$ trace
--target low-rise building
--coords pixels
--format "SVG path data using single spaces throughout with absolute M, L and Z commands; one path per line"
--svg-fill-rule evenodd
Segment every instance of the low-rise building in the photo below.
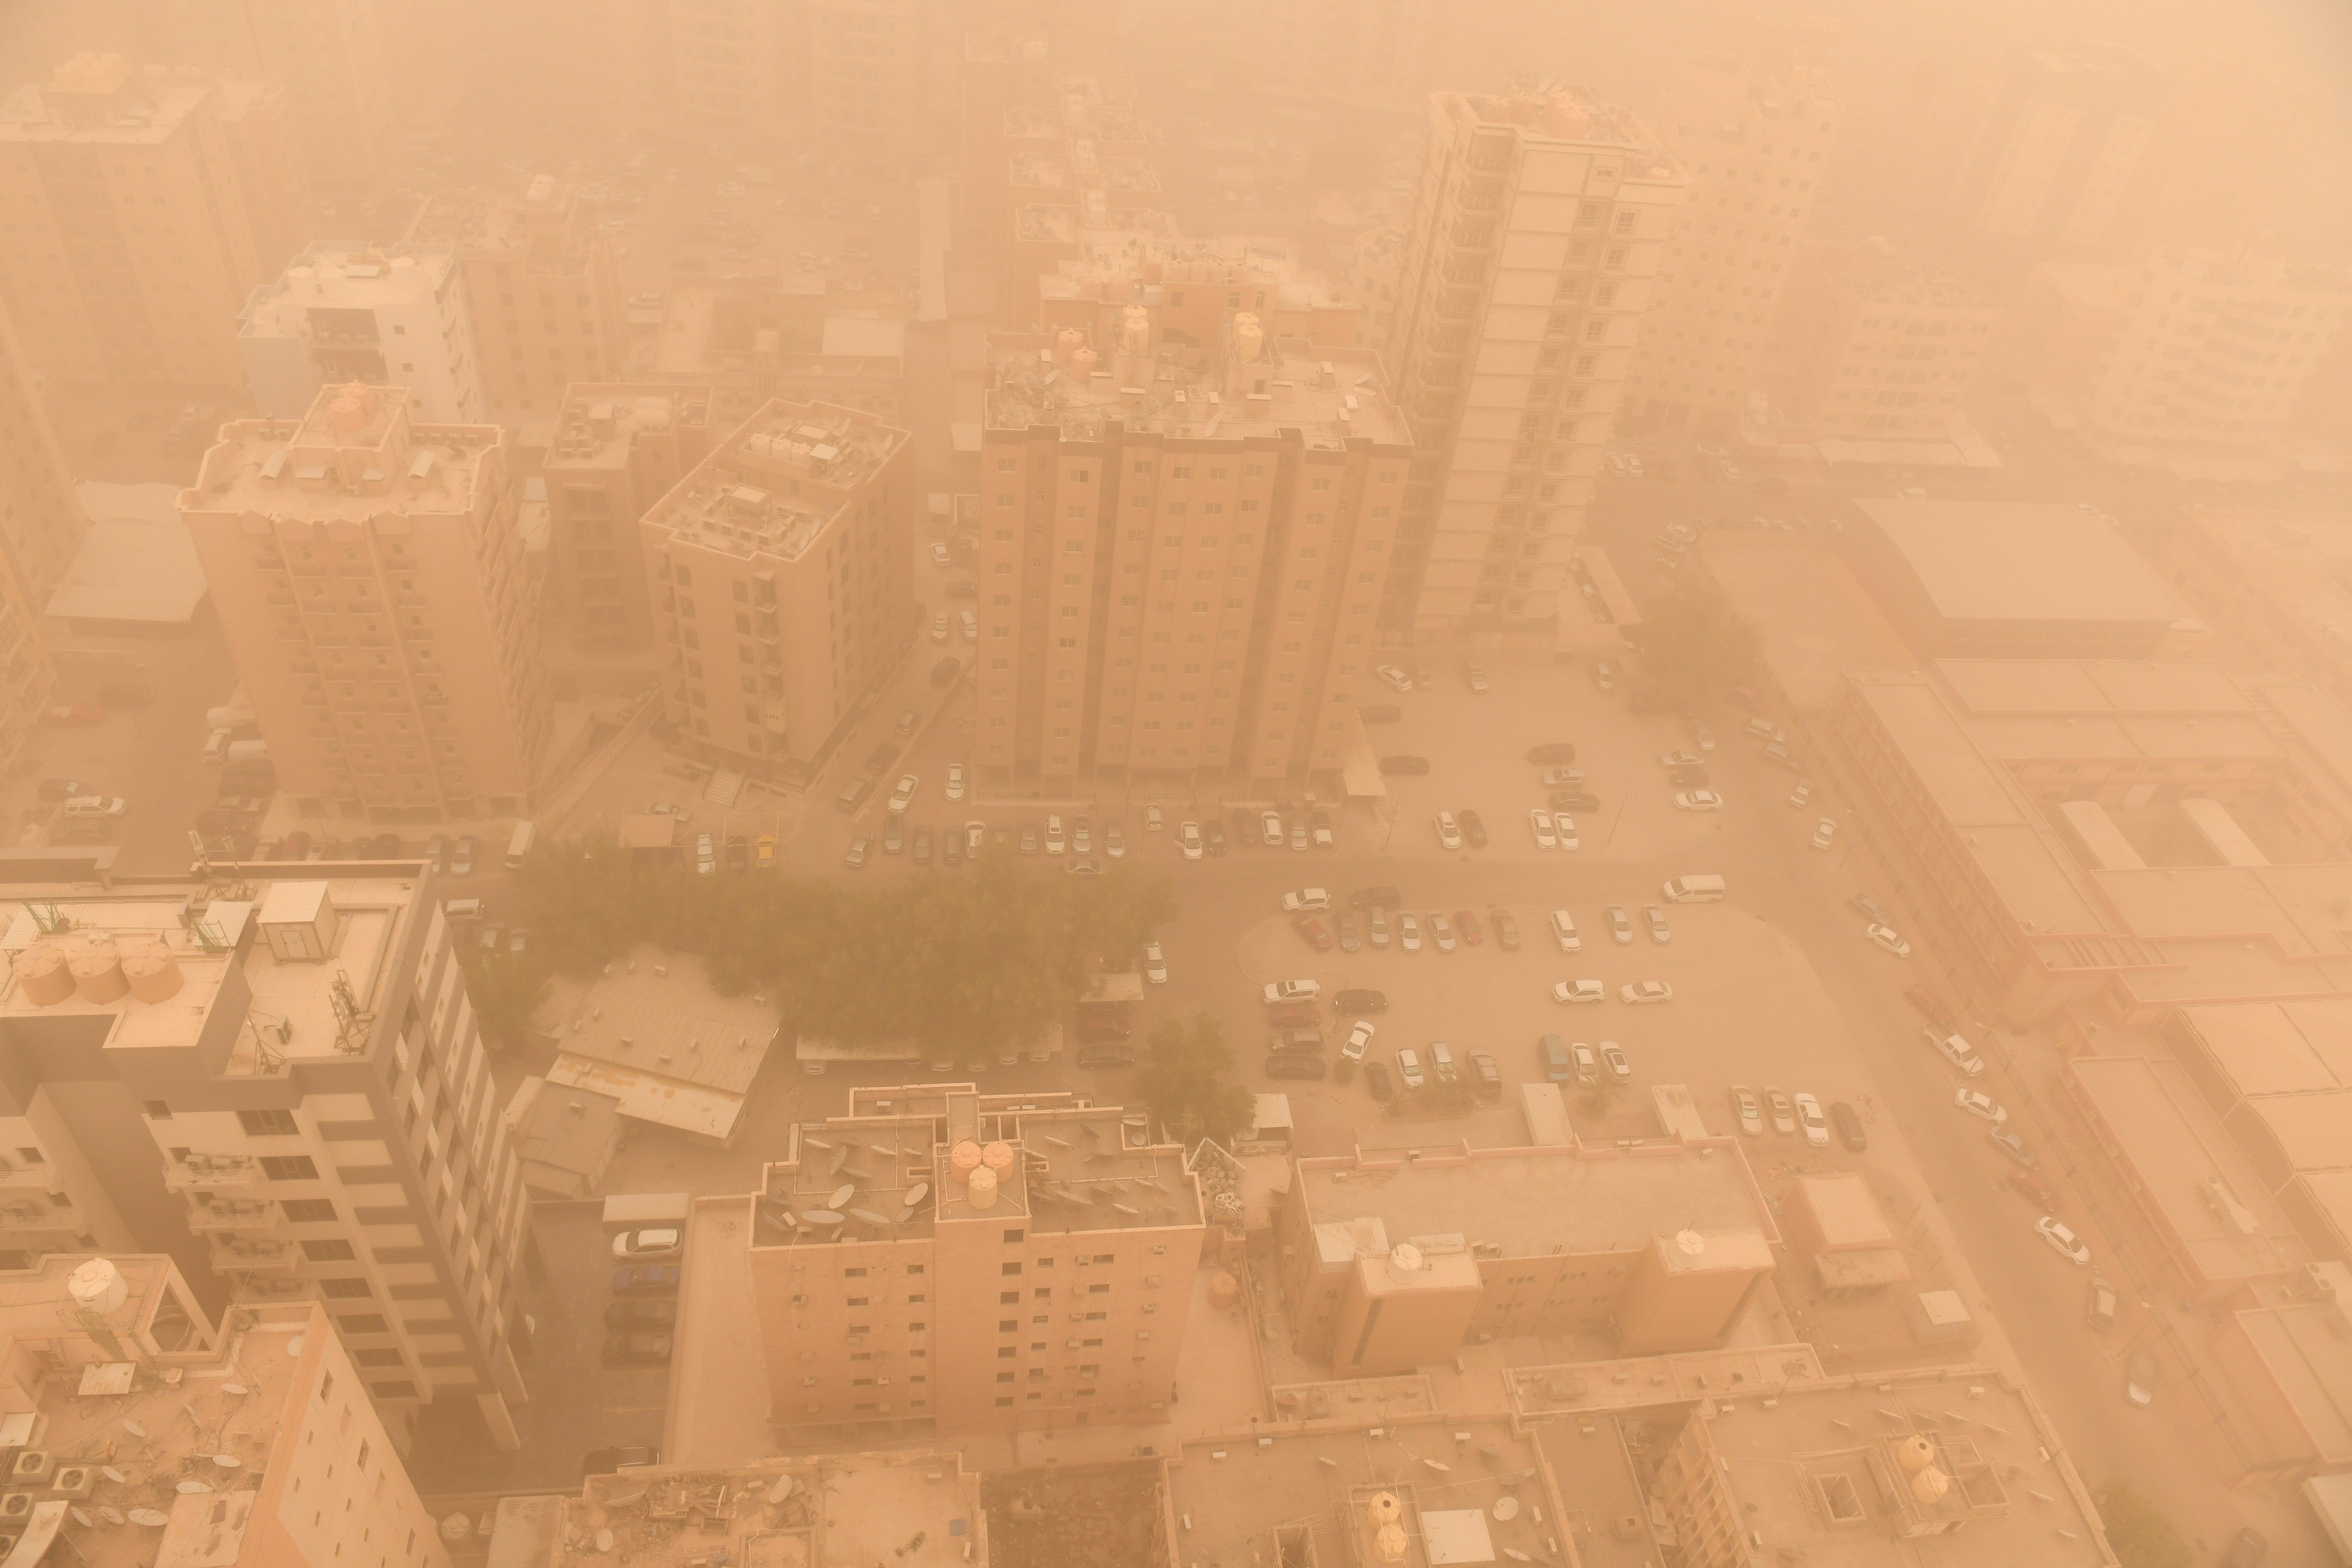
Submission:
M 1774 356 L 1766 373 L 1775 387 L 1780 423 L 1819 435 L 1894 440 L 1938 440 L 1948 435 L 1959 417 L 2000 311 L 1993 300 L 1957 277 L 1899 251 L 1890 241 L 1875 236 L 1861 244 L 1816 244 L 1801 254 L 1779 311 Z
M 942 1435 L 1164 1422 L 1206 1230 L 1201 1191 L 1181 1147 L 1153 1142 L 1145 1117 L 1064 1094 L 990 1095 L 955 1082 L 853 1091 L 848 1114 L 795 1126 L 785 1157 L 768 1166 L 751 1238 L 751 1283 L 770 1381 L 771 1420 L 779 1432 L 804 1436 L 933 1430 Z
M 1606 1148 L 1561 1145 L 1302 1158 L 1276 1222 L 1281 1285 L 1297 1352 L 1328 1363 L 1336 1378 L 1381 1375 L 1450 1358 L 1469 1341 L 1523 1335 L 1611 1337 L 1625 1355 L 1722 1346 L 1774 1268 L 1779 1231 L 1741 1153 L 1732 1140 L 1717 1138 Z
M 373 246 L 361 242 L 319 241 L 296 256 L 277 277 L 254 291 L 239 318 L 238 345 L 257 408 L 266 418 L 296 420 L 308 412 L 322 386 L 351 382 L 407 388 L 418 420 L 437 423 L 480 423 L 486 415 L 480 372 L 463 277 L 450 246 L 435 245 Z
M 580 1089 L 612 1097 L 623 1117 L 721 1144 L 730 1143 L 751 1087 L 778 1032 L 776 1009 L 765 997 L 723 997 L 709 985 L 698 960 L 641 946 L 586 984 L 565 980 L 542 1010 L 560 1050 L 547 1074 L 551 1090 Z

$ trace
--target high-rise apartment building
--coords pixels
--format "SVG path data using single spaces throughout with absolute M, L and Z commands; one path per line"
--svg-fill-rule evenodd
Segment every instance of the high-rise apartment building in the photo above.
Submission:
M 2165 250 L 2153 256 L 2137 278 L 2115 328 L 2112 349 L 2080 404 L 2084 422 L 2094 433 L 2122 441 L 2210 449 L 2251 446 L 2284 433 L 2352 306 L 2352 268 L 2292 265 L 2273 257 L 2200 250 Z
M 709 761 L 765 778 L 801 780 L 823 763 L 865 695 L 893 666 L 913 631 L 911 509 L 907 434 L 857 410 L 773 400 L 726 437 L 639 524 L 659 639 L 667 653 L 663 684 L 667 716 L 685 745 Z
M 0 210 L 11 214 L 8 243 L 0 246 L 0 303 L 9 310 L 20 344 L 51 390 L 237 396 L 246 382 L 236 346 L 237 313 L 253 289 L 280 268 L 295 248 L 301 178 L 290 162 L 293 136 L 281 88 L 265 80 L 132 68 L 118 57 L 81 56 L 58 67 L 45 86 L 26 89 L 0 108 Z
M 934 55 L 951 47 L 961 57 L 961 35 L 951 26 L 957 9 L 925 0 L 802 0 L 805 12 L 804 65 L 812 126 L 869 155 L 905 158 L 920 152 L 929 131 Z
M 510 425 L 548 428 L 572 382 L 614 379 L 623 372 L 626 348 L 625 308 L 610 237 L 600 233 L 572 187 L 545 173 L 532 178 L 519 197 L 460 192 L 429 197 L 411 225 L 406 239 L 412 246 L 451 246 L 460 271 L 488 417 Z
M 742 140 L 774 134 L 793 114 L 806 79 L 806 0 L 668 0 L 660 7 L 663 41 L 673 76 L 667 94 L 680 131 L 706 137 Z
M 550 705 L 539 656 L 538 593 L 517 531 L 503 432 L 490 425 L 425 423 L 413 418 L 411 392 L 354 384 L 323 390 L 302 419 L 232 421 L 179 501 L 281 786 L 303 815 L 385 822 L 431 823 L 520 814 L 531 795 L 549 734 Z
M 472 1398 L 497 1441 L 514 1444 L 509 1403 L 527 1396 L 509 1345 L 529 1206 L 431 873 L 402 864 L 330 878 L 147 884 L 105 892 L 21 888 L 4 938 L 11 972 L 0 996 L 0 1040 L 23 1069 L 0 1093 L 0 1122 L 10 1134 L 12 1196 L 74 1216 L 85 1242 L 171 1252 L 205 1295 L 247 1305 L 312 1298 L 323 1303 L 368 1389 L 405 1446 L 407 1416 L 422 1402 Z M 54 1243 L 55 1219 L 20 1216 L 0 1204 L 0 1243 L 25 1258 Z
M 967 1082 L 854 1090 L 848 1114 L 796 1125 L 785 1157 L 769 1165 L 756 1202 L 749 1268 L 771 1388 L 771 1424 L 791 1434 L 885 1424 L 961 1433 L 1165 1421 L 1205 1233 L 1203 1198 L 1181 1146 L 1153 1141 L 1146 1116 L 1063 1094 L 983 1095 Z
M 2126 235 L 2126 219 L 2153 165 L 2149 153 L 2158 136 L 2166 91 L 2165 72 L 2126 46 L 2084 40 L 2063 49 L 2028 52 L 2014 62 L 1973 135 L 1952 195 L 1951 216 L 1958 232 L 1985 246 L 1985 260 L 1998 267 L 2095 255 Z
M 1656 127 L 1692 182 L 1658 277 L 1656 299 L 1642 325 L 1639 353 L 1626 387 L 1627 416 L 1646 424 L 1722 433 L 1737 425 L 1763 350 L 1843 114 L 1815 72 L 1798 70 L 1779 78 L 1743 69 L 1736 61 L 1707 57 L 1687 64 L 1665 99 Z
M 1654 297 L 1688 178 L 1629 113 L 1574 88 L 1557 88 L 1510 96 L 1434 95 L 1428 144 L 1416 185 L 1386 361 L 1416 445 L 1415 460 L 1381 621 L 1392 633 L 1426 636 L 1496 635 L 1549 643 L 1574 543 Z
M 37 367 L 31 363 L 14 332 L 5 306 L 0 306 L 0 559 L 5 559 L 20 598 L 36 619 L 69 568 L 89 523 L 50 423 Z
M 1941 439 L 1952 431 L 2000 316 L 2000 308 L 1980 290 L 1875 238 L 1861 244 L 1821 244 L 1801 251 L 1776 328 L 1777 346 L 1772 366 L 1781 421 L 1816 433 L 1899 439 Z
M 681 385 L 581 382 L 570 388 L 543 464 L 551 521 L 548 628 L 583 653 L 649 653 L 655 647 L 652 595 L 638 525 L 641 518 L 705 458 L 719 431 L 713 428 L 710 391 Z
M 235 1328 L 216 1324 L 167 1257 L 54 1255 L 1 1277 L 0 1336 L 9 1370 L 0 1383 L 13 1421 L 10 1453 L 35 1458 L 10 1483 L 10 1535 L 33 1562 L 55 1546 L 89 1568 L 138 1568 L 197 1560 L 222 1568 L 449 1568 L 436 1521 L 421 1501 L 400 1458 L 404 1437 L 386 1427 L 364 1393 L 363 1374 L 315 1303 L 246 1306 Z
M 991 784 L 1063 795 L 1109 781 L 1243 779 L 1266 789 L 1337 776 L 1347 761 L 1358 695 L 1370 685 L 1381 587 L 1389 569 L 1411 453 L 1405 424 L 1381 389 L 1376 358 L 1361 349 L 1289 346 L 1268 339 L 1255 312 L 1215 304 L 1215 336 L 1203 348 L 1172 339 L 1150 304 L 1125 306 L 1116 338 L 1097 350 L 1074 329 L 1049 338 L 1001 334 L 992 342 L 992 380 L 981 444 L 977 768 Z
M 280 276 L 256 290 L 240 318 L 239 344 L 256 405 L 264 417 L 293 420 L 308 413 L 321 386 L 352 382 L 406 388 L 416 420 L 436 423 L 478 423 L 484 418 L 484 401 L 462 275 L 449 246 L 402 246 L 376 248 L 359 242 L 327 242 L 310 245 Z

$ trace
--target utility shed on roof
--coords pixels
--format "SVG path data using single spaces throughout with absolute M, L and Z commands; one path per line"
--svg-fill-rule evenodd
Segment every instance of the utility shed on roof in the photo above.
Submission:
M 620 1101 L 610 1095 L 578 1087 L 549 1086 L 543 1078 L 525 1076 L 503 1113 L 528 1187 L 540 1195 L 572 1200 L 595 1194 L 619 1142 Z

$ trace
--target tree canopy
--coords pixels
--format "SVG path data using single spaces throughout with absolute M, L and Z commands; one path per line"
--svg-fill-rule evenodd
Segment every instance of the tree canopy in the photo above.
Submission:
M 1740 617 L 1722 594 L 1707 586 L 1685 583 L 1645 608 L 1640 634 L 1642 667 L 1677 702 L 1685 702 L 1748 680 L 1760 660 L 1760 636 L 1755 624 Z
M 1138 1080 L 1138 1094 L 1172 1138 L 1188 1145 L 1203 1136 L 1227 1144 L 1255 1124 L 1255 1100 L 1248 1089 L 1230 1078 L 1236 1059 L 1219 1021 L 1204 1011 L 1189 1021 L 1170 1019 L 1148 1036 L 1148 1053 Z
M 1125 968 L 1155 926 L 1173 917 L 1176 903 L 1169 882 L 1120 865 L 1097 879 L 1034 874 L 1003 858 L 982 858 L 968 874 L 923 876 L 869 888 L 845 889 L 819 880 L 761 874 L 697 875 L 678 866 L 646 866 L 601 839 L 538 848 L 518 879 L 538 947 L 560 969 L 586 975 L 642 941 L 702 956 L 715 986 L 733 994 L 760 988 L 776 997 L 782 1019 L 800 1033 L 853 1043 L 903 1040 L 966 1058 L 994 1054 L 1007 1042 L 1028 1043 L 1073 1012 L 1091 964 Z
M 2194 1554 L 2176 1524 L 2130 1482 L 2113 1479 L 2094 1490 L 2093 1497 L 2102 1516 L 2109 1541 L 2123 1568 L 2192 1568 Z

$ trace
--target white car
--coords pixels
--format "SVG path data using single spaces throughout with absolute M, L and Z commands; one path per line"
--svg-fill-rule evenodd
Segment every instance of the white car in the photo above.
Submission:
M 2008 1119 L 2008 1111 L 1982 1091 L 1963 1086 L 1956 1090 L 1954 1103 L 1967 1113 L 1997 1126 L 2004 1125 Z
M 969 609 L 959 612 L 960 628 L 964 641 L 968 643 L 977 643 L 979 635 L 979 626 L 975 613 Z
M 1263 841 L 1265 847 L 1279 848 L 1286 842 L 1282 821 L 1278 812 L 1269 809 L 1262 812 L 1260 821 Z
M 1836 829 L 1836 823 L 1831 819 L 1819 819 L 1811 841 L 1811 847 L 1818 851 L 1825 851 L 1832 847 Z
M 910 773 L 899 779 L 889 799 L 887 808 L 890 811 L 902 812 L 907 810 L 919 787 L 919 777 Z
M 1541 784 L 1548 789 L 1581 789 L 1585 782 L 1585 774 L 1580 770 L 1572 768 L 1556 768 L 1545 769 L 1541 777 Z
M 626 1262 L 677 1257 L 681 1249 L 681 1231 L 674 1228 L 649 1228 L 627 1230 L 614 1237 L 612 1243 L 612 1255 L 615 1260 Z
M 1328 890 L 1320 888 L 1307 888 L 1285 894 L 1282 899 L 1284 912 L 1291 914 L 1325 912 L 1330 908 L 1330 900 Z
M 1435 829 L 1443 849 L 1449 851 L 1457 851 L 1462 848 L 1463 842 L 1457 821 L 1453 813 L 1446 811 L 1441 811 L 1435 814 Z
M 1607 906 L 1606 914 L 1612 939 L 1620 945 L 1631 945 L 1634 939 L 1633 929 L 1623 907 L 1612 904 Z
M 1104 830 L 1104 849 L 1107 855 L 1113 859 L 1124 858 L 1126 847 L 1123 831 L 1118 822 L 1107 823 Z
M 1422 1089 L 1426 1081 L 1418 1054 L 1412 1048 L 1400 1048 L 1394 1056 L 1399 1077 L 1403 1088 L 1409 1091 Z
M 1544 810 L 1538 809 L 1529 810 L 1529 822 L 1538 847 L 1541 850 L 1550 851 L 1559 848 L 1559 841 L 1552 823 L 1550 813 Z
M 1769 719 L 1759 716 L 1750 718 L 1745 727 L 1745 734 L 1773 743 L 1785 743 L 1786 737 Z
M 1721 796 L 1708 789 L 1677 791 L 1673 797 L 1675 809 L 1689 811 L 1714 811 L 1721 810 L 1724 802 Z
M 1067 841 L 1063 819 L 1057 812 L 1047 816 L 1044 835 L 1044 846 L 1045 853 L 1055 856 L 1064 855 L 1067 847 Z
M 1368 1020 L 1359 1020 L 1352 1026 L 1346 1040 L 1341 1047 L 1340 1055 L 1349 1061 L 1362 1061 L 1375 1032 L 1375 1026 Z
M 1580 937 L 1571 915 L 1567 910 L 1554 909 L 1549 915 L 1550 927 L 1559 951 L 1566 953 L 1580 951 Z
M 1160 943 L 1155 940 L 1147 943 L 1143 949 L 1144 971 L 1148 981 L 1153 985 L 1167 984 L 1168 975 L 1163 951 Z
M 1760 1136 L 1764 1130 L 1761 1104 L 1755 1092 L 1746 1085 L 1733 1085 L 1728 1092 L 1741 1132 L 1748 1136 Z
M 980 855 L 986 841 L 987 830 L 985 822 L 975 820 L 967 821 L 962 830 L 965 835 L 967 858 Z
M 1580 842 L 1576 826 L 1572 819 L 1566 812 L 1557 812 L 1553 815 L 1555 838 L 1560 850 L 1570 852 L 1578 851 Z
M 1400 946 L 1404 952 L 1419 952 L 1422 946 L 1421 930 L 1417 917 L 1410 912 L 1400 912 L 1398 918 Z
M 945 789 L 946 799 L 950 801 L 961 801 L 965 796 L 965 771 L 961 764 L 950 764 L 945 772 Z
M 1633 1075 L 1629 1060 L 1615 1041 L 1602 1040 L 1598 1049 L 1604 1069 L 1614 1081 L 1620 1083 L 1630 1082 Z
M 929 557 L 934 567 L 945 570 L 950 566 L 950 555 L 947 545 L 943 542 L 933 542 L 929 549 Z
M 127 801 L 121 797 L 76 796 L 64 801 L 60 809 L 63 815 L 69 818 L 113 817 L 123 815 L 127 810 Z
M 1682 768 L 1705 766 L 1705 758 L 1686 751 L 1675 751 L 1661 755 L 1657 761 L 1661 768 L 1670 770 Z
M 1868 939 L 1883 950 L 1899 958 L 1907 958 L 1912 951 L 1908 943 L 1889 926 L 1874 923 L 1865 929 Z
M 1203 858 L 1204 847 L 1197 821 L 1187 821 L 1180 824 L 1176 841 L 1184 858 L 1191 861 L 1199 861 Z
M 1147 831 L 1160 831 L 1163 827 L 1163 815 L 1161 808 L 1156 804 L 1148 804 L 1144 810 L 1145 828 Z
M 1673 989 L 1668 983 L 1659 980 L 1645 980 L 1623 985 L 1620 992 L 1621 1000 L 1627 1005 L 1643 1005 L 1667 1002 L 1673 999 Z
M 1655 945 L 1668 945 L 1671 941 L 1672 932 L 1665 911 L 1660 905 L 1653 904 L 1643 906 L 1650 937 Z
M 944 614 L 934 617 L 930 628 L 929 634 L 930 640 L 936 643 L 944 643 L 950 640 L 950 623 Z
M 1792 808 L 1801 808 L 1809 802 L 1812 793 L 1812 784 L 1808 780 L 1801 780 L 1788 799 L 1788 805 Z
M 1455 934 L 1450 919 L 1444 913 L 1432 912 L 1427 918 L 1428 928 L 1438 950 L 1446 953 L 1454 952 L 1456 945 Z
M 1818 1100 L 1811 1092 L 1798 1092 L 1792 1097 L 1798 1122 L 1807 1144 L 1814 1148 L 1827 1147 L 1831 1142 L 1829 1127 Z
M 1565 1005 L 1597 1003 L 1606 1000 L 1607 989 L 1604 982 L 1594 977 L 1558 981 L 1551 989 L 1554 1002 Z
M 1971 1078 L 1979 1076 L 1985 1071 L 1985 1063 L 1966 1040 L 1956 1034 L 1940 1033 L 1933 1027 L 1924 1027 L 1921 1031 L 1923 1038 L 1951 1065 Z
M 1376 674 L 1381 680 L 1400 693 L 1411 693 L 1414 688 L 1413 679 L 1407 672 L 1391 665 L 1382 664 L 1376 667 Z
M 1267 983 L 1263 988 L 1264 1000 L 1269 1004 L 1289 1001 L 1316 1001 L 1319 997 L 1319 982 L 1312 978 L 1295 978 Z
M 2071 1228 L 2053 1216 L 2045 1215 L 2036 1220 L 2034 1228 L 2037 1233 L 2055 1250 L 2078 1266 L 2087 1266 L 2091 1261 L 2091 1252 Z

